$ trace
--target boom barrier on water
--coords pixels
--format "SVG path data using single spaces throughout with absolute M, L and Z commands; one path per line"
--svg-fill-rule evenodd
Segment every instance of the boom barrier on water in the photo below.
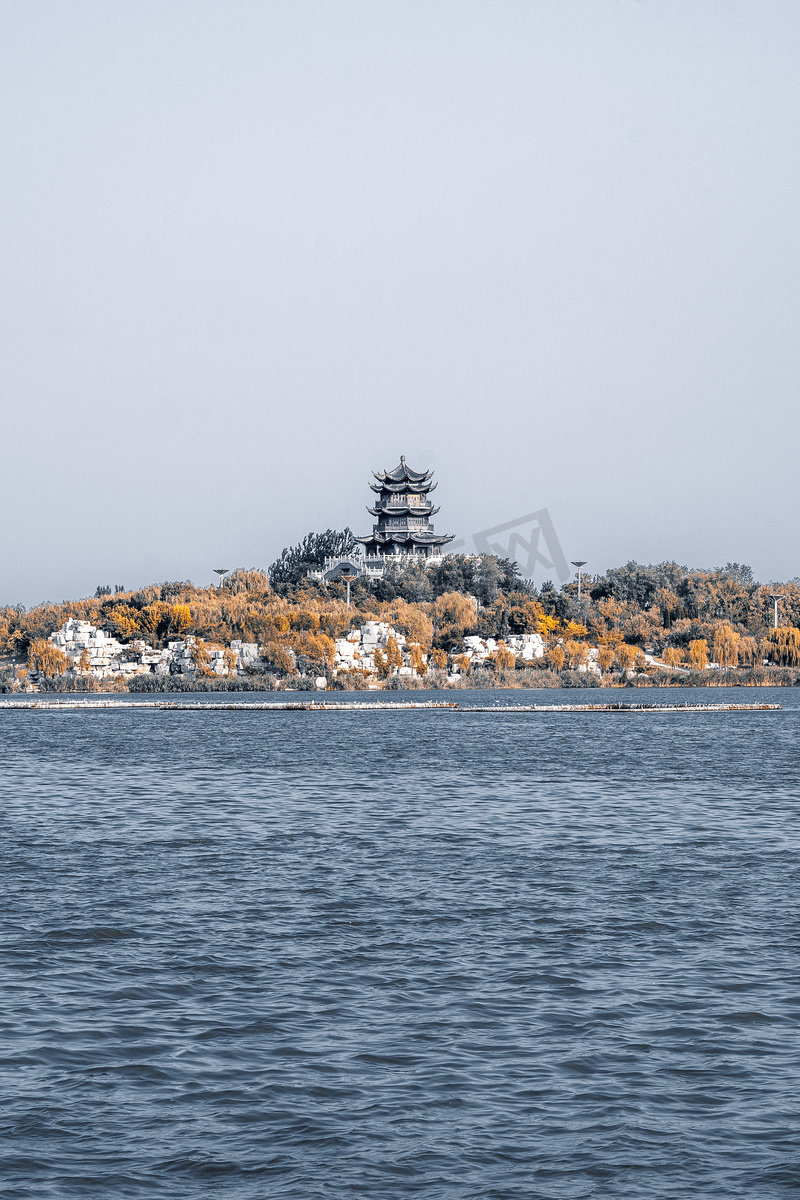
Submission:
M 76 699 L 64 700 L 29 699 L 0 700 L 0 710 L 71 711 L 117 710 L 122 709 L 198 712 L 220 711 L 253 712 L 390 712 L 415 710 L 506 715 L 517 713 L 651 713 L 666 714 L 683 712 L 712 713 L 767 711 L 781 711 L 781 705 L 763 703 L 741 704 L 679 704 L 633 703 L 525 705 L 512 704 L 474 705 L 440 701 L 418 702 L 339 702 L 335 701 L 245 702 L 188 702 L 157 700 Z

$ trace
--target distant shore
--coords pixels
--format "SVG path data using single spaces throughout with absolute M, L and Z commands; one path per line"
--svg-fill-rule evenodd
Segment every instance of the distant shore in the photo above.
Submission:
M 584 580 L 581 594 L 573 580 L 558 590 L 546 581 L 538 589 L 519 576 L 516 563 L 491 556 L 448 555 L 433 565 L 410 561 L 390 565 L 379 579 L 320 580 L 307 574 L 313 564 L 301 556 L 291 580 L 279 571 L 283 558 L 267 572 L 241 569 L 230 573 L 220 588 L 170 581 L 130 592 L 99 585 L 94 597 L 55 604 L 0 609 L 0 693 L 193 692 L 556 689 L 668 687 L 785 687 L 800 684 L 800 582 L 759 585 L 748 568 L 735 563 L 713 571 L 690 570 L 671 562 L 646 567 L 633 563 Z
M 136 676 L 124 686 L 109 687 L 105 681 L 78 677 L 65 686 L 63 676 L 26 694 L 114 694 L 249 693 L 324 693 L 369 691 L 394 692 L 424 691 L 569 690 L 667 688 L 800 687 L 800 668 L 759 667 L 752 669 L 737 668 L 691 672 L 658 671 L 638 674 L 626 680 L 573 671 L 554 672 L 543 670 L 496 672 L 475 672 L 455 679 L 435 675 L 419 678 L 396 677 L 361 688 L 351 688 L 332 679 L 324 689 L 306 677 L 279 679 L 273 676 L 248 676 L 236 678 L 188 678 L 180 676 Z

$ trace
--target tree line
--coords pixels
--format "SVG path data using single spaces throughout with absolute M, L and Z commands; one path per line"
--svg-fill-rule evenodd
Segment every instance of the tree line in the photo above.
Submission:
M 9 669 L 29 665 L 58 674 L 67 668 L 48 639 L 69 618 L 89 621 L 125 643 L 140 641 L 157 648 L 192 633 L 205 647 L 226 646 L 234 639 L 259 644 L 263 668 L 278 676 L 331 671 L 336 641 L 368 620 L 388 621 L 401 633 L 420 668 L 423 654 L 434 667 L 471 670 L 463 639 L 470 635 L 494 639 L 498 646 L 486 670 L 510 671 L 515 662 L 505 643 L 512 634 L 539 633 L 545 641 L 547 655 L 534 666 L 556 672 L 576 670 L 588 662 L 590 646 L 602 672 L 641 670 L 652 655 L 676 672 L 702 672 L 710 662 L 723 669 L 758 668 L 765 662 L 780 668 L 800 668 L 800 580 L 761 585 L 748 567 L 735 563 L 716 569 L 692 569 L 670 562 L 646 566 L 632 562 L 594 576 L 585 576 L 580 601 L 574 580 L 559 588 L 548 582 L 538 588 L 520 577 L 516 562 L 489 556 L 451 555 L 432 565 L 413 558 L 388 565 L 382 580 L 352 579 L 348 608 L 343 580 L 326 585 L 307 577 L 329 557 L 352 551 L 352 532 L 327 530 L 284 550 L 269 570 L 239 569 L 227 576 L 222 586 L 199 587 L 187 581 L 168 582 L 130 591 L 101 585 L 89 599 L 0 608 L 0 650 Z M 396 649 L 387 650 L 392 661 L 376 663 L 386 675 L 396 664 Z M 779 624 L 774 628 L 774 596 L 778 596 Z

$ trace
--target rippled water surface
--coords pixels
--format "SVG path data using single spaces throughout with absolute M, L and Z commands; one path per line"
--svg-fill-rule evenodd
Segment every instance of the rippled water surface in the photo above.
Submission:
M 439 711 L 323 713 L 105 711 L 0 712 L 2 907 L 0 1194 L 10 1197 L 481 1197 L 779 1197 L 800 1190 L 800 894 L 798 890 L 800 697 L 793 691 L 657 692 L 658 700 L 778 700 L 783 712 L 742 714 L 456 714 Z M 600 699 L 596 691 L 490 696 L 518 702 Z

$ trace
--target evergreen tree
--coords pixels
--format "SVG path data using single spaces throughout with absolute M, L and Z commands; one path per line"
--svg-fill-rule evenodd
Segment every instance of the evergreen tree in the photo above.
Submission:
M 308 571 L 321 568 L 327 557 L 339 557 L 352 553 L 355 546 L 355 540 L 352 531 L 347 527 L 342 531 L 329 529 L 322 533 L 310 533 L 294 547 L 284 548 L 280 556 L 269 568 L 269 581 L 273 587 L 283 584 L 296 585 L 305 577 Z

